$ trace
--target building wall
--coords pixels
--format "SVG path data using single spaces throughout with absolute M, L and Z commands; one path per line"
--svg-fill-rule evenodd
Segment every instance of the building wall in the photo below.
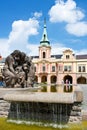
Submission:
M 64 51 L 63 54 L 60 59 L 58 59 L 55 57 L 51 58 L 51 50 L 50 49 L 52 48 L 44 47 L 44 51 L 46 52 L 50 52 L 50 53 L 46 53 L 46 59 L 45 57 L 44 59 L 40 52 L 39 54 L 40 54 L 40 58 L 34 59 L 33 60 L 33 61 L 35 65 L 36 69 L 35 76 L 36 74 L 39 84 L 42 80 L 43 76 L 46 76 L 47 78 L 47 84 L 50 84 L 52 81 L 52 77 L 56 78 L 56 80 L 54 80 L 56 84 L 61 84 L 64 79 L 64 83 L 66 79 L 66 78 L 70 79 L 72 84 L 77 84 L 78 78 L 81 78 L 82 76 L 82 81 L 83 81 L 84 78 L 86 78 L 86 82 L 84 83 L 87 83 L 87 59 L 81 59 L 83 60 L 79 59 L 79 61 L 74 54 L 73 56 L 73 52 L 70 50 L 69 49 Z M 81 69 L 84 69 L 85 66 L 85 68 L 84 72 L 83 70 L 79 71 L 79 66 L 81 66 Z M 41 52 L 43 49 L 43 47 L 39 47 L 39 51 Z M 43 65 L 45 68 L 45 70 L 43 70 Z M 84 82 L 82 82 L 80 82 L 82 83 Z

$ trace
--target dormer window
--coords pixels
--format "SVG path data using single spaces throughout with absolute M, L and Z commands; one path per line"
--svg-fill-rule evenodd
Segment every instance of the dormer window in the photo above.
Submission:
M 70 57 L 70 55 L 66 55 L 66 59 L 69 59 Z
M 43 52 L 43 58 L 46 58 L 46 54 L 47 53 Z

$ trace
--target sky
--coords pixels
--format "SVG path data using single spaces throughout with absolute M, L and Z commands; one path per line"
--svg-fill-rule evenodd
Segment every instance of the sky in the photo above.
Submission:
M 62 52 L 66 49 L 70 49 L 76 54 L 87 54 L 87 0 L 0 0 L 0 54 L 4 57 L 8 56 L 11 53 L 16 49 L 25 52 L 27 55 L 32 56 L 38 55 L 38 48 L 40 45 L 40 41 L 42 37 L 43 30 L 44 24 L 44 18 L 46 18 L 46 22 L 47 28 L 48 38 L 50 42 L 51 48 L 52 46 L 51 54 L 62 54 Z

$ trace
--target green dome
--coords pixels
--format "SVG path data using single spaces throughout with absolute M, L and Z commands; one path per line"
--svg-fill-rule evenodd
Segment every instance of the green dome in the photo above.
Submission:
M 44 20 L 44 28 L 42 38 L 40 42 L 41 46 L 50 46 L 50 43 L 47 36 L 46 24 L 46 20 Z

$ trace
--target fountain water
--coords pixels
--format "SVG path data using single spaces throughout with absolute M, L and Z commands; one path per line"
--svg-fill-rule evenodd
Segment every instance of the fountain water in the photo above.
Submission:
M 62 124 L 66 124 L 67 123 L 69 119 L 70 113 L 71 110 L 70 109 L 67 115 L 67 111 L 66 107 L 68 106 L 65 104 L 53 103 L 49 103 L 33 102 L 12 102 L 10 107 L 9 116 L 8 114 L 8 119 L 17 120 L 25 120 L 31 122 L 36 122 L 41 123 L 42 121 L 42 124 L 53 124 L 53 123 L 57 125 L 58 127 L 62 127 Z M 67 120 L 66 121 L 66 116 L 67 116 Z

